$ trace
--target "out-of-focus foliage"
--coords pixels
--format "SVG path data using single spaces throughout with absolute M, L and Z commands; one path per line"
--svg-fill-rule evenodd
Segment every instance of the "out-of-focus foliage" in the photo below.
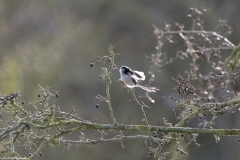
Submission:
M 236 46 L 229 57 L 227 58 L 225 63 L 228 68 L 232 71 L 236 68 L 239 68 L 240 66 L 240 44 L 237 46 Z
M 98 56 L 106 55 L 109 44 L 116 44 L 115 52 L 122 54 L 115 59 L 116 64 L 128 66 L 135 69 L 147 72 L 151 63 L 146 57 L 156 52 L 155 48 L 157 41 L 154 35 L 152 23 L 162 29 L 166 22 L 172 24 L 176 21 L 185 24 L 192 23 L 187 16 L 189 7 L 209 8 L 210 13 L 203 17 L 206 30 L 213 30 L 219 19 L 226 19 L 232 28 L 234 33 L 228 37 L 235 44 L 239 44 L 240 26 L 239 18 L 240 12 L 237 8 L 240 4 L 238 0 L 225 0 L 203 1 L 199 0 L 165 1 L 122 0 L 118 1 L 100 0 L 96 1 L 88 0 L 46 0 L 40 1 L 34 0 L 8 1 L 0 1 L 0 45 L 1 49 L 0 60 L 0 92 L 7 94 L 20 90 L 22 97 L 26 100 L 26 104 L 36 98 L 39 85 L 52 87 L 60 92 L 61 98 L 56 102 L 62 110 L 69 111 L 74 107 L 81 118 L 88 119 L 97 119 L 97 123 L 111 123 L 106 104 L 95 99 L 96 94 L 105 93 L 105 83 L 99 78 L 100 68 L 98 63 L 92 68 L 88 67 L 90 63 L 96 60 Z M 78 149 L 74 148 L 67 150 L 62 145 L 44 151 L 44 159 L 148 159 L 142 152 L 145 146 L 141 141 L 124 141 L 125 149 L 121 149 L 121 143 L 110 143 L 92 147 L 83 146 Z M 151 125 L 163 125 L 163 116 L 171 122 L 177 123 L 173 111 L 174 104 L 161 97 L 175 94 L 173 90 L 168 90 L 176 84 L 171 78 L 189 68 L 189 64 L 178 59 L 178 63 L 173 63 L 161 69 L 152 85 L 161 87 L 161 91 L 151 95 L 157 103 L 151 104 L 146 99 L 146 104 L 152 106 L 147 111 L 148 119 Z M 215 144 L 214 137 L 206 136 L 199 138 L 200 148 L 189 150 L 189 156 L 182 155 L 182 159 L 238 159 L 239 155 L 237 142 L 236 138 L 222 138 L 219 143 Z M 118 123 L 131 124 L 140 124 L 142 116 L 141 112 L 135 103 L 129 102 L 131 94 L 122 88 L 118 80 L 120 75 L 115 72 L 112 76 L 112 84 L 111 88 L 112 106 Z M 239 128 L 239 114 L 227 115 L 218 120 L 217 127 L 224 128 Z M 173 47 L 168 44 L 162 49 L 169 57 L 173 57 L 179 45 Z M 239 90 L 240 84 L 236 83 L 231 89 Z M 226 51 L 222 57 L 226 59 L 231 53 Z M 136 95 L 142 95 L 143 91 L 136 89 Z M 86 133 L 90 139 L 98 136 Z M 77 134 L 70 138 L 79 138 Z M 195 124 L 188 124 L 194 126 L 198 123 L 197 119 Z M 94 107 L 100 102 L 99 108 Z M 205 67 L 206 73 L 209 68 Z M 25 150 L 21 152 L 28 154 Z

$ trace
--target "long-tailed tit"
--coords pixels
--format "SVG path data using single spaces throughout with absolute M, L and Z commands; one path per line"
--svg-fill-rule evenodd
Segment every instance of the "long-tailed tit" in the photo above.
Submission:
M 145 80 L 145 76 L 143 72 L 132 70 L 128 67 L 126 66 L 122 66 L 120 69 L 121 82 L 122 81 L 123 81 L 127 87 L 131 88 L 138 87 L 139 87 L 149 92 L 156 92 L 157 88 L 153 87 L 149 87 L 144 85 L 138 82 L 141 81 Z

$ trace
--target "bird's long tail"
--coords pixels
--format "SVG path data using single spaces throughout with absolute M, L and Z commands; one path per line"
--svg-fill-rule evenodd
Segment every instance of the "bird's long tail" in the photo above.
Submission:
M 139 83 L 137 84 L 138 86 L 139 87 L 149 92 L 157 92 L 155 91 L 160 90 L 155 87 L 149 87 Z

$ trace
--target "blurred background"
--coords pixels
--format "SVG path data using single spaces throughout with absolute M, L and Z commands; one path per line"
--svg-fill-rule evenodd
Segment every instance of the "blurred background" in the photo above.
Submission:
M 150 68 L 151 62 L 145 57 L 156 52 L 157 39 L 153 33 L 153 23 L 159 28 L 163 28 L 166 22 L 174 25 L 175 21 L 184 24 L 192 23 L 187 17 L 190 7 L 203 8 L 209 8 L 209 12 L 202 18 L 205 22 L 205 30 L 212 30 L 218 23 L 219 19 L 225 19 L 232 28 L 234 33 L 227 38 L 235 45 L 239 44 L 240 29 L 240 9 L 240 0 L 184 0 L 178 1 L 170 0 L 166 1 L 156 0 L 145 1 L 141 0 L 123 0 L 119 1 L 101 0 L 46 0 L 16 1 L 2 0 L 0 4 L 0 46 L 1 50 L 0 59 L 0 91 L 6 95 L 19 90 L 26 103 L 37 99 L 38 84 L 44 87 L 50 87 L 59 91 L 60 97 L 54 102 L 63 110 L 68 112 L 74 107 L 81 118 L 89 120 L 95 118 L 97 123 L 112 123 L 106 103 L 97 101 L 94 97 L 98 94 L 105 96 L 105 82 L 98 76 L 102 73 L 101 68 L 108 65 L 97 63 L 90 69 L 89 64 L 95 61 L 98 56 L 108 55 L 108 48 L 109 44 L 115 44 L 114 52 L 122 54 L 114 59 L 118 66 L 127 65 L 133 69 L 145 72 L 149 78 L 147 73 Z M 81 146 L 78 150 L 74 145 L 67 151 L 63 144 L 54 148 L 44 148 L 43 157 L 38 157 L 34 159 L 99 159 L 103 160 L 114 159 L 118 160 L 127 159 L 152 159 L 142 152 L 145 148 L 143 140 L 123 141 L 125 148 L 121 148 L 121 144 L 116 142 L 93 146 Z M 163 125 L 163 116 L 171 123 L 176 124 L 175 113 L 173 112 L 174 104 L 162 96 L 177 96 L 172 88 L 177 84 L 171 78 L 183 73 L 187 69 L 191 69 L 186 61 L 177 60 L 176 62 L 160 69 L 156 76 L 156 80 L 150 85 L 160 87 L 161 91 L 151 94 L 156 103 L 152 104 L 146 99 L 140 99 L 152 108 L 147 110 L 148 121 L 152 125 Z M 196 139 L 201 146 L 193 145 L 187 149 L 189 155 L 183 155 L 180 159 L 208 160 L 213 159 L 240 159 L 240 146 L 237 142 L 238 137 L 223 137 L 219 143 L 215 143 L 215 137 L 202 135 Z M 129 124 L 141 124 L 142 117 L 140 107 L 135 103 L 128 100 L 132 98 L 131 93 L 124 89 L 118 81 L 120 75 L 116 70 L 112 75 L 111 98 L 115 116 L 118 123 Z M 239 113 L 225 115 L 218 119 L 216 128 L 240 128 Z M 168 57 L 174 57 L 176 52 L 174 44 L 167 44 L 162 48 Z M 85 137 L 97 139 L 100 135 L 85 131 Z M 196 128 L 199 122 L 196 118 L 187 125 Z M 79 132 L 67 137 L 72 140 L 78 140 Z M 109 131 L 105 138 L 113 137 L 119 133 Z M 231 88 L 240 91 L 240 83 L 236 82 Z M 143 95 L 144 91 L 140 89 L 135 89 L 136 95 Z M 21 149 L 22 156 L 28 155 L 28 151 Z M 231 51 L 226 51 L 222 57 L 227 57 Z M 124 132 L 125 135 L 137 134 L 134 132 Z M 99 103 L 100 108 L 94 107 Z

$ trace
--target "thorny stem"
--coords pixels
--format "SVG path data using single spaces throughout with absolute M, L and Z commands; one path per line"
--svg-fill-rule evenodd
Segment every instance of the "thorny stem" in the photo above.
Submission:
M 29 160 L 31 160 L 35 157 L 46 147 L 47 143 L 48 142 L 42 142 L 40 146 L 38 148 L 29 158 Z
M 94 129 L 101 130 L 115 130 L 136 131 L 151 131 L 164 132 L 181 133 L 185 133 L 192 134 L 190 133 L 208 134 L 212 134 L 222 136 L 239 136 L 240 134 L 240 129 L 215 129 L 197 128 L 183 127 L 179 127 L 153 126 L 148 127 L 145 125 L 129 125 L 119 124 L 115 126 L 114 126 L 110 124 L 102 124 L 83 122 L 79 121 L 71 119 L 72 120 L 67 120 L 52 124 L 49 125 L 51 126 L 43 126 L 35 124 L 28 122 L 22 122 L 19 124 L 27 124 L 31 126 L 31 128 L 42 129 L 46 127 L 53 128 L 51 127 L 56 127 L 64 125 L 68 125 L 73 124 L 77 125 L 77 126 L 67 130 L 62 131 L 62 133 L 55 136 L 49 139 L 48 137 L 43 138 L 44 140 L 48 140 L 49 142 L 54 139 L 56 140 L 60 137 L 84 130 L 96 130 Z M 31 139 L 38 139 L 38 137 L 28 137 Z M 13 135 L 16 134 L 13 131 Z
M 106 80 L 106 91 L 107 101 L 108 107 L 110 114 L 110 116 L 113 121 L 114 125 L 117 125 L 117 123 L 114 116 L 112 107 L 111 106 L 110 93 L 109 89 L 111 84 L 111 81 L 109 73 L 106 68 L 105 70 L 106 78 L 105 82 Z
M 110 56 L 108 56 L 108 60 L 110 64 L 108 69 L 104 68 L 103 67 L 104 71 L 104 79 L 106 82 L 106 91 L 107 101 L 108 107 L 110 114 L 111 119 L 112 119 L 114 124 L 112 125 L 117 125 L 117 123 L 113 113 L 113 110 L 111 106 L 110 92 L 109 89 L 112 82 L 111 81 L 110 74 L 111 70 L 113 70 L 115 65 L 114 61 L 114 57 L 115 53 L 113 51 L 113 47 L 115 46 L 110 45 L 109 49 L 108 47 L 110 54 Z
M 225 37 L 221 35 L 216 32 L 211 31 L 197 30 L 192 30 L 188 31 L 186 30 L 182 30 L 180 31 L 164 31 L 166 32 L 160 31 L 163 35 L 166 34 L 178 34 L 182 33 L 189 34 L 197 34 L 201 33 L 207 35 L 211 35 L 219 38 L 222 39 L 227 43 L 228 43 L 229 46 L 234 47 L 236 46 L 226 38 Z M 154 28 L 160 30 L 155 26 L 154 24 Z
M 144 117 L 144 119 L 146 122 L 146 123 L 148 126 L 149 128 L 149 125 L 145 112 L 143 108 L 143 106 L 138 100 L 136 97 L 136 96 L 133 89 L 131 89 L 131 91 L 133 95 L 134 99 L 138 104 L 141 108 L 142 113 Z
M 85 122 L 80 121 L 72 119 L 68 119 L 70 120 L 62 120 L 58 122 L 48 124 L 50 125 L 48 126 L 35 124 L 27 121 L 23 121 L 19 122 L 16 126 L 20 126 L 18 127 L 13 126 L 16 129 L 23 125 L 28 125 L 32 128 L 38 129 L 41 130 L 49 128 L 55 128 L 61 126 L 68 125 L 72 124 L 77 126 L 67 130 L 65 130 L 55 138 L 59 138 L 59 136 L 62 136 L 70 134 L 76 132 L 84 130 L 96 130 L 94 129 L 101 130 L 116 130 L 137 131 L 148 131 L 166 132 L 185 133 L 189 133 L 210 134 L 215 134 L 221 136 L 239 136 L 240 134 L 240 129 L 213 129 L 199 128 L 181 127 L 173 126 L 175 127 L 157 126 L 151 126 L 147 127 L 146 125 L 129 125 L 119 124 L 116 126 L 114 126 L 110 124 L 101 124 Z M 19 133 L 15 133 L 12 129 L 9 129 L 8 132 L 13 132 L 13 136 L 14 135 Z M 50 139 L 46 137 L 42 139 Z M 39 139 L 37 136 L 36 138 L 32 138 L 35 139 Z M 1 135 L 2 138 L 5 135 Z
M 63 140 L 60 140 L 61 142 L 66 143 L 72 143 L 81 145 L 84 144 L 91 144 L 89 145 L 101 144 L 105 142 L 113 142 L 125 140 L 143 139 L 151 140 L 155 141 L 160 140 L 159 138 L 155 138 L 144 135 L 136 135 L 132 136 L 123 136 L 114 138 L 106 139 L 91 140 L 89 141 L 85 140 L 81 141 Z

